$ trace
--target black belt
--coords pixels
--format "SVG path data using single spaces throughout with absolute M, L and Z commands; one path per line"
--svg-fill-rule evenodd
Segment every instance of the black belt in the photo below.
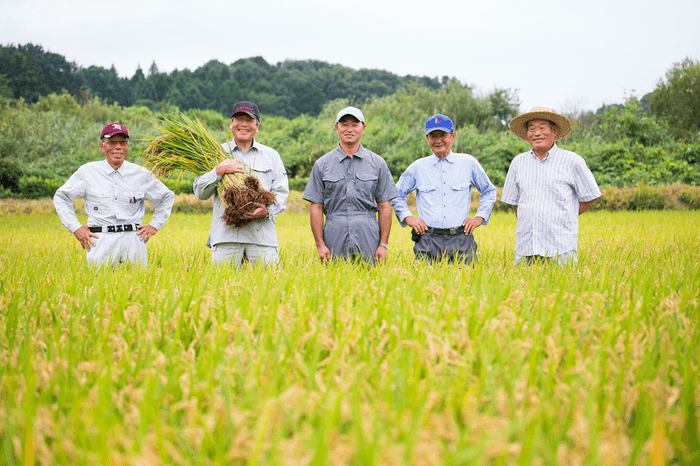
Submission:
M 108 233 L 125 232 L 129 232 L 137 230 L 139 224 L 127 224 L 123 225 L 112 225 L 105 227 L 100 227 L 96 226 L 88 227 L 92 233 L 100 233 L 104 231 Z
M 445 229 L 427 227 L 427 232 L 428 232 L 434 235 L 445 235 L 452 236 L 464 233 L 464 226 L 461 226 L 453 228 Z

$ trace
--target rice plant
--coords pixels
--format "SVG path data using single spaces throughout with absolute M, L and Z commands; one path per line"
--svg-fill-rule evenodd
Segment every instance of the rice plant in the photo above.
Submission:
M 52 214 L 0 218 L 0 438 L 3 462 L 10 464 L 312 464 L 365 465 L 474 464 L 478 465 L 691 464 L 700 449 L 697 429 L 700 332 L 697 315 L 700 299 L 700 215 L 696 212 L 592 213 L 581 218 L 578 267 L 561 269 L 549 265 L 513 266 L 514 215 L 495 212 L 488 227 L 476 229 L 480 260 L 474 267 L 413 261 L 409 231 L 393 225 L 389 262 L 375 267 L 341 261 L 325 265 L 318 262 L 306 214 L 284 214 L 278 218 L 281 259 L 278 268 L 213 266 L 206 246 L 210 216 L 175 214 L 150 242 L 148 268 L 124 266 L 96 271 L 86 266 L 82 250 Z

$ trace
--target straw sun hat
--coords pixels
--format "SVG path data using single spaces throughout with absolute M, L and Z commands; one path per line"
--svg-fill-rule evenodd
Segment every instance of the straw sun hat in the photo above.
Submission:
M 532 120 L 547 120 L 552 122 L 557 125 L 558 131 L 555 141 L 562 139 L 571 133 L 573 126 L 572 122 L 566 117 L 556 113 L 545 107 L 534 107 L 528 112 L 517 116 L 510 121 L 510 126 L 511 132 L 521 139 L 527 141 L 527 131 L 526 124 Z

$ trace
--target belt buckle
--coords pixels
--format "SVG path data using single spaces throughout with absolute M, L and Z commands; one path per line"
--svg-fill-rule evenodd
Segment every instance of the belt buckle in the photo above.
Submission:
M 117 225 L 116 228 L 116 232 L 122 232 L 124 231 L 122 227 L 122 225 Z
M 107 232 L 112 233 L 116 232 L 115 231 L 115 227 L 110 225 L 111 226 L 107 226 Z
M 450 230 L 449 228 L 449 233 L 450 235 L 454 235 L 456 234 L 456 230 L 455 228 L 451 228 Z

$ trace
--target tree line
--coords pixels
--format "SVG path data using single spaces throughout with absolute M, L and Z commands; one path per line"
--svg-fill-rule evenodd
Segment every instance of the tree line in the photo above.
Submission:
M 226 114 L 234 102 L 241 100 L 254 100 L 266 115 L 294 118 L 303 114 L 317 116 L 328 101 L 345 98 L 352 103 L 363 102 L 373 97 L 387 96 L 411 84 L 435 90 L 455 79 L 444 76 L 440 82 L 437 78 L 410 76 L 399 76 L 383 70 L 364 69 L 356 70 L 339 65 L 313 60 L 287 60 L 273 65 L 258 57 L 241 59 L 229 65 L 213 60 L 194 70 L 175 70 L 170 73 L 159 72 L 155 60 L 145 72 L 139 67 L 131 78 L 120 77 L 113 65 L 110 69 L 96 66 L 82 67 L 59 54 L 46 51 L 38 44 L 0 46 L 0 73 L 4 78 L 9 97 L 35 103 L 40 97 L 66 90 L 71 95 L 85 99 L 95 95 L 109 104 L 116 103 L 124 107 L 142 105 L 159 112 L 165 104 L 173 105 L 184 111 L 192 109 L 207 109 Z

